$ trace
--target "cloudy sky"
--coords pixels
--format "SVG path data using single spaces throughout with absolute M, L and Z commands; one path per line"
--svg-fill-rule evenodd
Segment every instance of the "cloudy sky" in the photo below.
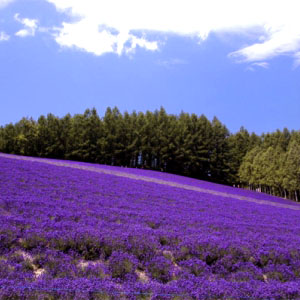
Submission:
M 243 125 L 250 131 L 261 133 L 285 128 L 300 129 L 300 35 L 299 0 L 156 0 L 0 0 L 0 125 L 18 121 L 23 116 L 36 118 L 40 115 L 51 112 L 59 116 L 83 112 L 87 108 L 96 107 L 101 117 L 107 106 L 116 106 L 123 112 L 154 110 L 162 106 L 170 113 L 178 114 L 182 111 L 206 115 L 210 120 L 216 115 L 233 133 Z

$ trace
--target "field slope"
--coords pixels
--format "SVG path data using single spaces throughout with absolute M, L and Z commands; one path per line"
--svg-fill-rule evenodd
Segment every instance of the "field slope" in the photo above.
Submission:
M 291 299 L 300 298 L 300 206 L 294 202 L 266 195 L 164 173 L 73 162 L 0 154 L 0 299 L 83 299 Z

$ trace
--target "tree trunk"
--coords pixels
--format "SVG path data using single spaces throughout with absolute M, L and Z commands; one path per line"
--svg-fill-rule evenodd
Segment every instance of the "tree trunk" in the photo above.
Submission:
M 295 191 L 295 199 L 298 203 L 298 198 L 297 191 Z

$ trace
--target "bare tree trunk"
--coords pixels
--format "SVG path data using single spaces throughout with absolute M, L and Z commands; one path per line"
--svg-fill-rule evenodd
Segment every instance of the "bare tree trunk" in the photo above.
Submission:
M 298 203 L 298 198 L 297 191 L 295 191 L 295 199 Z

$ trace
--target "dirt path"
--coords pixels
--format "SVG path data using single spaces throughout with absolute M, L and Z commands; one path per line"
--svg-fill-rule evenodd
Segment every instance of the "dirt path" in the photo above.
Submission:
M 266 205 L 285 208 L 296 210 L 300 210 L 300 207 L 297 203 L 297 205 L 278 203 L 267 200 L 261 200 L 253 198 L 222 192 L 197 187 L 193 186 L 159 179 L 150 177 L 132 174 L 111 170 L 103 169 L 100 167 L 85 166 L 74 163 L 62 162 L 30 157 L 13 155 L 8 154 L 0 153 L 0 157 L 3 157 L 13 159 L 30 161 L 44 163 L 57 166 L 66 167 L 83 170 L 112 175 L 138 180 L 171 186 L 178 188 L 200 192 L 234 199 Z

